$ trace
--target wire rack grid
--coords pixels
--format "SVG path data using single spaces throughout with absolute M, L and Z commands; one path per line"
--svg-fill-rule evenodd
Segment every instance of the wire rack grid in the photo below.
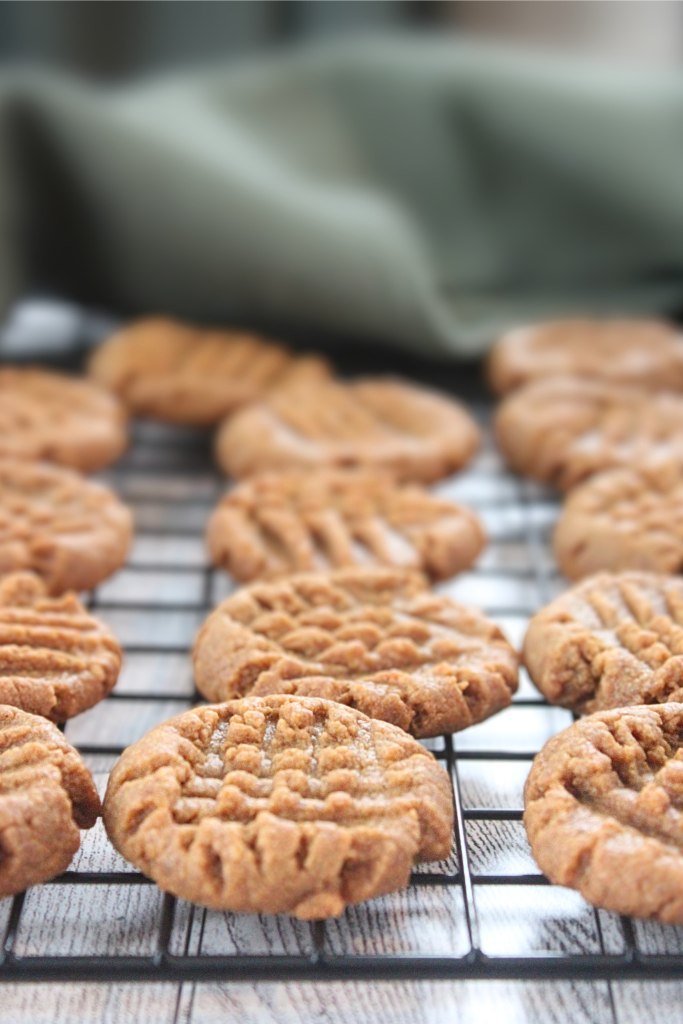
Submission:
M 407 889 L 351 908 L 339 919 L 312 924 L 287 918 L 211 912 L 162 893 L 114 852 L 100 823 L 86 834 L 71 869 L 51 882 L 0 903 L 0 981 L 219 981 L 443 979 L 680 979 L 683 930 L 627 920 L 591 907 L 575 892 L 549 885 L 532 860 L 522 825 L 522 788 L 533 756 L 549 737 L 572 722 L 569 712 L 546 705 L 524 672 L 512 707 L 461 733 L 424 742 L 450 773 L 456 817 L 453 852 L 447 862 L 418 866 Z M 88 597 L 93 612 L 109 623 L 126 649 L 125 667 L 116 689 L 104 702 L 66 724 L 66 736 L 80 749 L 102 789 L 119 753 L 153 726 L 199 701 L 193 685 L 189 653 L 195 632 L 212 606 L 232 589 L 228 576 L 208 566 L 202 537 L 207 516 L 225 485 L 212 466 L 207 436 L 151 423 L 137 423 L 129 454 L 103 477 L 135 510 L 137 533 L 128 565 Z M 474 568 L 440 588 L 454 598 L 479 607 L 497 621 L 514 644 L 520 646 L 529 616 L 564 587 L 551 558 L 547 537 L 558 510 L 556 496 L 506 472 L 489 438 L 489 407 L 481 403 L 474 410 L 484 428 L 484 446 L 471 466 L 436 489 L 476 509 L 486 526 L 490 543 Z

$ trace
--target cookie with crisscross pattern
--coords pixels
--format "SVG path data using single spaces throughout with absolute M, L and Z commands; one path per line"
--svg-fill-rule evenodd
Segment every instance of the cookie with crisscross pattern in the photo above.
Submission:
M 12 707 L 0 706 L 0 897 L 5 897 L 52 878 L 67 868 L 80 844 L 79 829 L 92 827 L 100 813 L 100 801 L 91 775 L 78 753 L 67 741 L 55 725 L 43 718 Z
M 119 395 L 130 409 L 137 414 L 189 425 L 213 425 L 245 403 L 258 399 L 269 389 L 290 373 L 303 373 L 311 378 L 328 374 L 328 368 L 322 359 L 293 357 L 286 348 L 244 331 L 197 328 L 162 317 L 139 320 L 128 325 L 106 341 L 91 357 L 89 372 L 93 378 Z
M 481 614 L 427 590 L 423 576 L 404 570 L 355 568 L 328 573 L 295 575 L 278 582 L 253 584 L 232 595 L 213 612 L 198 634 L 194 655 L 197 688 L 210 700 L 224 700 L 251 694 L 288 693 L 318 696 L 342 702 L 373 717 L 393 723 L 421 738 L 458 730 L 482 720 L 509 704 L 517 685 L 517 656 L 495 625 Z
M 327 700 L 272 695 L 197 708 L 158 726 L 126 751 L 111 773 L 104 804 L 105 827 L 117 850 L 165 889 L 182 898 L 215 908 L 243 912 L 289 913 L 302 918 L 323 918 L 340 914 L 347 903 L 355 903 L 406 885 L 414 861 L 444 859 L 450 851 L 453 816 L 451 790 L 446 772 L 422 746 L 399 729 Z
M 386 474 L 359 471 L 323 470 L 313 473 L 270 473 L 251 478 L 227 493 L 211 517 L 207 530 L 207 542 L 212 561 L 230 572 L 240 582 L 271 578 L 298 571 L 321 570 L 357 565 L 385 565 L 421 569 L 434 580 L 449 578 L 472 564 L 485 543 L 484 528 L 471 510 L 437 497 L 416 485 L 398 485 Z
M 550 701 L 583 713 L 635 704 L 649 704 L 683 699 L 683 577 L 634 572 L 617 574 L 602 573 L 588 578 L 559 597 L 532 618 L 524 643 L 523 658 L 533 681 Z
M 331 379 L 312 382 L 296 378 L 273 390 L 264 400 L 239 411 L 220 428 L 215 444 L 219 464 L 228 474 L 239 478 L 265 471 L 343 467 L 385 470 L 401 481 L 432 482 L 467 464 L 480 440 L 477 428 L 467 411 L 458 403 L 438 392 L 391 378 L 368 378 L 345 383 Z
M 612 319 L 599 320 L 571 319 L 519 327 L 508 332 L 497 341 L 488 358 L 488 376 L 492 387 L 498 394 L 504 394 L 530 381 L 542 377 L 567 375 L 601 379 L 650 389 L 683 391 L 683 334 L 674 326 L 661 321 Z
M 68 469 L 43 463 L 27 463 L 0 458 L 0 574 L 25 569 L 33 570 L 44 579 L 50 593 L 57 594 L 69 590 L 88 590 L 119 568 L 125 560 L 132 536 L 132 516 L 129 510 L 108 488 L 90 481 Z
M 683 463 L 658 470 L 621 468 L 598 473 L 571 491 L 564 503 L 553 537 L 553 546 L 558 563 L 564 574 L 571 579 L 577 579 L 601 570 L 614 571 L 636 569 L 668 573 L 679 572 L 683 566 Z
M 524 821 L 533 856 L 551 882 L 578 889 L 589 902 L 617 913 L 656 919 L 668 924 L 683 924 L 683 704 L 677 702 L 660 705 L 629 707 L 589 715 L 551 739 L 535 759 L 525 787 Z
M 107 627 L 87 612 L 74 593 L 49 598 L 43 581 L 32 573 L 16 573 L 0 578 L 0 704 L 13 706 L 61 722 L 87 709 L 104 698 L 115 685 L 121 665 L 121 651 L 118 643 Z
M 593 474 L 610 468 L 643 466 L 654 472 L 665 471 L 673 464 L 683 465 L 683 395 L 664 391 L 656 393 L 603 381 L 574 377 L 548 377 L 535 381 L 516 390 L 499 405 L 495 420 L 495 431 L 498 444 L 512 467 L 520 473 L 567 490 Z
M 127 446 L 126 417 L 122 406 L 116 398 L 89 381 L 34 368 L 0 367 L 0 457 L 43 459 L 87 472 L 103 468 L 121 456 Z

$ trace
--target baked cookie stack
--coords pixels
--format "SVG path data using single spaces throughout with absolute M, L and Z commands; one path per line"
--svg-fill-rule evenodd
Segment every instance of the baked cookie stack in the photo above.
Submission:
M 431 494 L 425 487 L 465 465 L 478 447 L 478 428 L 462 406 L 439 393 L 388 377 L 341 381 L 320 357 L 295 355 L 261 338 L 227 331 L 205 331 L 158 319 L 135 323 L 104 344 L 91 361 L 91 376 L 114 391 L 131 411 L 189 425 L 216 425 L 215 452 L 220 468 L 237 480 L 211 516 L 206 540 L 212 561 L 244 585 L 214 611 L 197 636 L 194 661 L 197 688 L 211 703 L 158 727 L 127 751 L 112 773 L 104 805 L 104 823 L 116 848 L 170 893 L 213 907 L 240 911 L 287 912 L 306 919 L 340 914 L 346 905 L 405 885 L 415 860 L 444 859 L 450 851 L 454 808 L 447 774 L 417 739 L 462 729 L 509 705 L 517 684 L 518 657 L 492 621 L 430 590 L 430 583 L 447 579 L 471 565 L 486 543 L 483 528 L 472 511 Z

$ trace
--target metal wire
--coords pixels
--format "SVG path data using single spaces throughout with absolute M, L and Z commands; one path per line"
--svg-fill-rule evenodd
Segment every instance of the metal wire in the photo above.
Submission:
M 460 895 L 464 911 L 468 949 L 459 955 L 405 954 L 336 954 L 331 951 L 325 922 L 312 924 L 309 954 L 207 954 L 201 952 L 206 912 L 190 907 L 181 952 L 173 952 L 172 935 L 181 904 L 165 893 L 158 919 L 153 953 L 146 955 L 16 955 L 15 948 L 22 924 L 25 893 L 14 897 L 0 948 L 0 981 L 201 981 L 425 979 L 647 979 L 680 978 L 683 961 L 679 954 L 648 954 L 639 950 L 631 920 L 621 919 L 622 950 L 607 951 L 599 914 L 591 911 L 601 951 L 574 953 L 555 948 L 520 951 L 512 945 L 503 952 L 487 953 L 481 926 L 477 894 L 482 886 L 511 887 L 523 894 L 522 887 L 549 887 L 546 879 L 536 872 L 483 872 L 472 870 L 467 823 L 521 822 L 522 807 L 465 806 L 460 775 L 466 764 L 488 765 L 492 762 L 529 763 L 537 749 L 517 749 L 514 744 L 471 746 L 464 735 L 445 736 L 433 753 L 446 766 L 453 784 L 456 867 L 432 866 L 414 871 L 411 881 L 418 897 L 430 887 Z M 146 525 L 137 535 L 144 540 L 179 536 L 201 540 L 201 521 L 223 487 L 211 464 L 207 438 L 143 425 L 132 450 L 120 466 L 105 476 L 141 514 L 143 521 L 160 512 L 158 527 Z M 126 571 L 143 579 L 149 571 L 202 576 L 196 599 L 174 603 L 136 598 L 91 595 L 89 605 L 95 614 L 187 612 L 203 617 L 213 604 L 216 577 L 207 565 L 143 560 L 131 564 Z M 539 506 L 531 488 L 517 483 L 517 502 L 522 511 L 522 539 L 526 546 L 529 564 L 517 571 L 516 577 L 537 587 L 537 604 L 550 600 L 555 583 L 545 538 L 533 519 Z M 47 885 L 148 887 L 154 883 L 136 871 L 69 870 Z M 114 693 L 108 699 L 113 706 L 122 701 L 149 704 L 183 701 L 189 706 L 200 699 L 199 694 L 151 690 Z M 125 644 L 130 654 L 188 654 L 189 642 L 169 637 Z M 124 748 L 118 743 L 84 742 L 78 745 L 84 755 L 119 755 Z M 488 613 L 520 616 L 519 606 L 494 596 L 495 608 L 487 606 Z M 546 705 L 531 692 L 514 702 L 517 709 L 540 709 Z M 174 485 L 181 479 L 190 480 L 190 496 L 173 497 Z M 477 578 L 492 582 L 506 572 L 480 568 Z M 491 457 L 485 480 L 492 482 L 501 474 Z M 189 942 L 193 927 L 199 928 L 197 943 Z M 196 482 L 202 496 L 194 500 L 192 481 Z M 506 512 L 506 500 L 498 500 L 498 511 Z M 454 897 L 452 915 L 461 913 Z M 173 509 L 165 524 L 163 511 Z

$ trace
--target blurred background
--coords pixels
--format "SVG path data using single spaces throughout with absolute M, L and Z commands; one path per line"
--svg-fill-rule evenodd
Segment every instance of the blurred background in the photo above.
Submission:
M 109 81 L 231 57 L 243 57 L 284 45 L 352 34 L 393 31 L 431 31 L 474 35 L 502 42 L 644 65 L 677 65 L 683 57 L 683 2 L 676 0 L 496 0 L 259 0 L 151 2 L 147 0 L 102 0 L 93 3 L 71 0 L 4 0 L 0 5 L 0 60 L 27 61 L 64 69 Z
M 403 82 L 376 83 L 380 115 L 368 131 L 363 128 L 365 93 L 353 111 L 340 91 L 332 106 L 330 135 L 343 128 L 370 166 L 381 127 L 396 136 L 385 145 L 391 171 L 378 176 L 386 198 L 401 200 L 401 224 L 418 225 L 418 276 L 391 270 L 391 255 L 410 247 L 385 238 L 384 274 L 348 263 L 347 293 L 331 286 L 342 274 L 317 259 L 315 231 L 302 249 L 319 275 L 293 267 L 294 241 L 282 242 L 276 218 L 260 226 L 261 247 L 244 259 L 230 204 L 236 179 L 225 142 L 226 188 L 213 202 L 226 218 L 223 227 L 197 215 L 204 186 L 150 148 L 149 165 L 156 169 L 145 186 L 145 156 L 130 157 L 113 128 L 97 88 L 80 88 L 84 97 L 95 97 L 91 122 L 84 121 L 85 99 L 61 100 L 56 76 L 41 83 L 28 119 L 19 105 L 23 136 L 0 110 L 0 140 L 10 157 L 0 169 L 0 237 L 0 357 L 32 352 L 31 343 L 60 351 L 69 339 L 101 337 L 112 313 L 131 316 L 155 307 L 191 318 L 300 330 L 307 326 L 399 343 L 405 348 L 472 354 L 483 350 L 502 323 L 573 310 L 635 310 L 683 317 L 683 201 L 676 125 L 683 106 L 676 73 L 683 63 L 683 0 L 230 0 L 112 0 L 3 0 L 0 4 L 0 68 L 27 66 L 69 73 L 97 85 L 115 85 L 179 70 L 228 65 L 320 42 L 396 37 L 483 41 L 526 54 L 575 59 L 566 95 L 559 89 L 544 111 L 546 87 L 527 89 L 512 72 L 487 95 L 496 56 L 461 87 L 456 84 L 445 115 L 435 86 L 420 112 L 407 119 Z M 375 201 L 375 178 L 326 178 L 309 159 L 303 139 L 301 183 L 321 188 L 333 220 L 339 180 L 352 200 Z M 582 62 L 647 72 L 633 93 L 619 84 L 597 104 L 573 86 L 584 82 Z M 283 180 L 291 173 L 286 97 L 267 122 L 256 123 L 256 144 L 264 141 Z M 216 137 L 242 123 L 239 102 L 216 127 Z M 654 100 L 647 71 L 675 72 Z M 326 144 L 324 126 L 313 118 L 311 151 Z M 155 201 L 159 176 L 163 177 L 174 202 Z M 288 252 L 272 272 L 267 259 L 280 245 Z M 109 266 L 106 287 L 91 284 L 104 264 Z M 346 232 L 357 241 L 365 216 L 358 206 L 358 224 Z M 59 299 L 63 305 L 35 303 L 36 294 Z M 362 94 L 374 71 L 373 59 L 358 89 Z M 3 190 L 3 176 L 12 177 L 22 188 Z M 256 237 L 245 215 L 243 239 Z M 432 65 L 424 59 L 424 81 L 429 84 Z M 334 235 L 320 219 L 320 239 Z M 84 306 L 104 311 L 84 320 Z M 256 197 L 253 218 L 268 205 Z M 185 285 L 194 273 L 197 296 Z M 363 293 L 369 312 L 356 311 Z M 434 217 L 422 209 L 441 203 Z M 175 235 L 166 231 L 175 214 Z

